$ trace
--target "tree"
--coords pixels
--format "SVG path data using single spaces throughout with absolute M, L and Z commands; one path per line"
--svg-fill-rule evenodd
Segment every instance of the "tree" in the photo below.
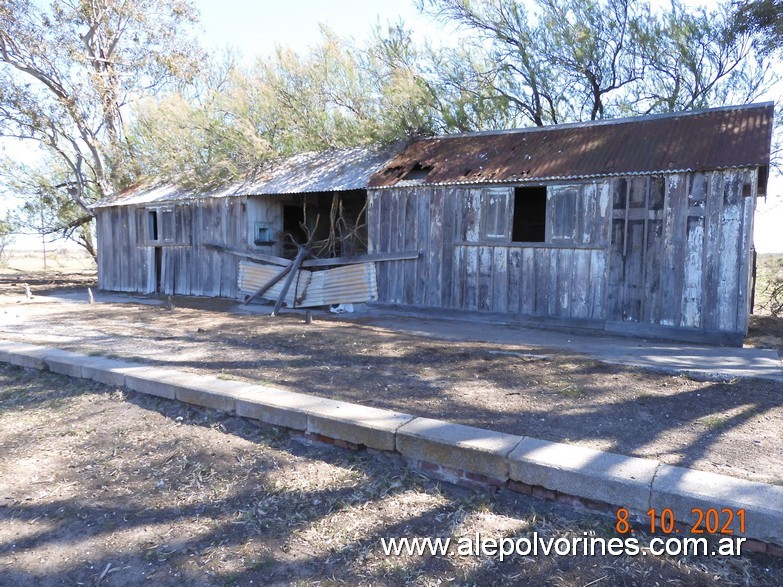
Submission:
M 650 25 L 641 38 L 644 54 L 645 77 L 643 82 L 633 89 L 635 94 L 633 109 L 642 113 L 669 112 L 702 108 L 718 105 L 749 102 L 761 95 L 771 84 L 775 77 L 768 62 L 763 62 L 753 49 L 753 38 L 749 35 L 738 35 L 731 32 L 733 23 L 725 6 L 711 12 L 701 9 L 689 13 L 681 4 L 674 2 L 668 12 L 649 18 Z
M 13 232 L 10 222 L 0 219 L 0 268 L 6 265 L 8 258 L 7 247 L 11 241 Z
M 73 220 L 70 210 L 79 209 L 80 228 L 91 220 L 90 204 L 121 187 L 128 181 L 129 153 L 125 139 L 124 113 L 127 105 L 142 96 L 159 92 L 175 80 L 189 77 L 199 54 L 194 43 L 180 35 L 180 28 L 195 21 L 197 15 L 185 0 L 56 0 L 47 8 L 32 0 L 6 0 L 0 7 L 0 136 L 13 137 L 41 145 L 47 154 L 50 172 L 34 175 L 43 182 L 23 193 L 25 197 L 36 199 L 43 193 L 50 193 L 52 205 L 70 212 L 59 221 L 64 230 Z M 13 182 L 13 171 L 0 179 Z M 69 202 L 65 208 L 54 202 Z
M 754 0 L 752 1 L 734 2 L 735 11 L 733 15 L 734 23 L 732 30 L 735 34 L 742 35 L 750 33 L 754 35 L 756 47 L 765 55 L 783 49 L 783 0 Z
M 258 59 L 251 67 L 243 67 L 230 55 L 207 64 L 194 84 L 163 96 L 143 101 L 136 106 L 128 135 L 139 169 L 138 180 L 163 180 L 194 188 L 214 187 L 250 172 L 269 159 L 288 156 L 305 151 L 381 143 L 432 132 L 431 97 L 428 88 L 420 84 L 413 65 L 419 58 L 414 54 L 408 33 L 400 27 L 392 27 L 386 35 L 378 32 L 367 47 L 355 47 L 324 28 L 322 41 L 302 56 L 281 46 L 270 58 Z
M 9 213 L 4 225 L 12 234 L 36 234 L 49 241 L 60 239 L 69 239 L 82 246 L 91 256 L 96 257 L 90 222 L 93 217 L 83 209 L 74 198 L 75 188 L 71 185 L 55 184 L 51 183 L 66 174 L 66 169 L 51 168 L 52 162 L 36 165 L 24 164 L 6 157 L 0 160 L 0 175 L 4 178 L 6 187 L 10 193 L 25 194 L 25 201 L 20 207 Z
M 537 126 L 558 122 L 560 118 L 560 106 L 563 99 L 563 88 L 543 53 L 537 48 L 543 47 L 547 41 L 540 28 L 535 26 L 523 3 L 511 1 L 495 2 L 487 0 L 419 0 L 418 8 L 447 23 L 457 24 L 467 35 L 464 47 L 445 52 L 450 57 L 440 59 L 433 84 L 446 100 L 441 100 L 441 116 L 447 119 L 454 103 L 456 112 L 485 111 L 487 106 L 505 111 L 504 117 L 511 125 L 519 125 L 520 117 Z M 475 119 L 472 123 L 459 119 L 458 130 L 473 130 L 482 128 Z M 464 128 L 468 123 L 473 128 Z
M 773 74 L 754 49 L 753 34 L 732 32 L 733 23 L 727 3 L 710 12 L 705 9 L 688 10 L 677 0 L 673 0 L 668 8 L 654 12 L 648 2 L 627 0 L 535 0 L 527 4 L 518 0 L 420 0 L 419 9 L 459 28 L 470 47 L 471 58 L 466 58 L 462 47 L 448 50 L 453 57 L 444 60 L 432 83 L 438 87 L 440 96 L 458 96 L 442 103 L 446 120 L 450 111 L 467 109 L 462 100 L 469 95 L 476 111 L 486 104 L 499 109 L 508 122 L 538 125 L 598 119 L 622 115 L 683 110 L 753 100 L 773 82 Z

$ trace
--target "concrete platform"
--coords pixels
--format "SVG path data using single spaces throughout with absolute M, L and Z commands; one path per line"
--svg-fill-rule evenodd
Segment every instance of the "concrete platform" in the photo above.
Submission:
M 697 521 L 693 510 L 731 510 L 735 516 L 731 529 L 736 533 L 740 531 L 738 510 L 744 510 L 744 536 L 769 545 L 783 545 L 783 487 L 753 482 L 731 477 L 661 464 L 657 461 L 617 455 L 576 446 L 523 437 L 281 390 L 271 387 L 90 356 L 16 342 L 0 341 L 0 360 L 24 367 L 45 370 L 126 387 L 135 391 L 223 411 L 360 447 L 396 452 L 409 462 L 435 464 L 470 475 L 478 475 L 495 484 L 518 483 L 559 494 L 626 508 L 643 520 L 649 508 L 672 510 L 677 520 L 689 528 Z
M 360 314 L 362 322 L 385 328 L 443 340 L 467 341 L 563 349 L 588 355 L 605 363 L 659 370 L 668 373 L 688 373 L 708 379 L 755 378 L 769 379 L 783 382 L 783 362 L 777 351 L 771 349 L 741 348 L 658 341 L 610 335 L 605 333 L 588 334 L 519 326 L 510 324 L 490 324 L 475 320 L 442 319 L 413 315 L 409 312 L 382 311 Z

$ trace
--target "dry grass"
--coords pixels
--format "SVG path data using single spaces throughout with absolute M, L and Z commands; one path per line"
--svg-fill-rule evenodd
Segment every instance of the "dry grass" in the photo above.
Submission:
M 740 558 L 592 557 L 514 557 L 502 563 L 493 557 L 437 556 L 383 556 L 379 539 L 399 536 L 464 537 L 480 532 L 487 537 L 523 537 L 535 532 L 544 537 L 614 536 L 613 521 L 515 494 L 479 494 L 430 481 L 402 467 L 324 445 L 305 443 L 242 419 L 64 377 L 0 366 L 0 585 L 156 585 L 523 585 L 777 585 L 783 575 L 780 561 L 746 555 Z

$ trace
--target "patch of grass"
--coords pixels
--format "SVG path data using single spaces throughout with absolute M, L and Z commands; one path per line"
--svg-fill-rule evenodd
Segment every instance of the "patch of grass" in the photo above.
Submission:
M 717 429 L 721 428 L 725 426 L 727 422 L 727 418 L 717 415 L 710 415 L 697 420 L 697 424 L 698 423 L 710 429 Z
M 570 383 L 572 384 L 566 384 L 561 387 L 555 387 L 555 391 L 559 394 L 574 399 L 582 397 L 582 391 L 577 385 Z

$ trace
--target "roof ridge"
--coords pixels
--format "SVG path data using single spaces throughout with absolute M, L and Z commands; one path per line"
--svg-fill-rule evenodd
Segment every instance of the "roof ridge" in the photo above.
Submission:
M 707 108 L 695 110 L 686 110 L 648 115 L 638 115 L 619 118 L 604 119 L 596 120 L 516 128 L 444 134 L 416 139 L 411 142 L 485 136 L 533 133 L 565 129 L 584 128 L 590 128 L 598 126 L 608 126 L 682 117 L 693 117 L 712 113 L 769 108 L 774 108 L 774 101 L 761 102 L 741 105 L 735 105 Z

